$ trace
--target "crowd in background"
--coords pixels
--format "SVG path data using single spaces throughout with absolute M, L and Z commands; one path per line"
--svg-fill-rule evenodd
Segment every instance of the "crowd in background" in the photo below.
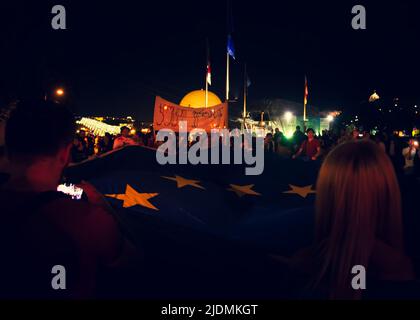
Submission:
M 272 132 L 267 133 L 264 142 L 264 150 L 268 153 L 274 153 L 286 159 L 298 159 L 306 161 L 317 160 L 322 160 L 335 147 L 345 142 L 359 140 L 367 140 L 375 142 L 391 159 L 397 173 L 410 175 L 419 173 L 420 161 L 419 144 L 417 140 L 413 138 L 402 138 L 395 134 L 390 134 L 383 132 L 377 132 L 373 135 L 367 131 L 360 131 L 356 128 L 350 130 L 342 129 L 339 133 L 332 130 L 324 130 L 320 135 L 316 135 L 315 131 L 310 128 L 304 132 L 300 126 L 297 126 L 291 138 L 286 137 L 277 127 L 272 134 Z M 120 135 L 114 136 L 108 133 L 103 136 L 96 136 L 92 133 L 82 129 L 78 131 L 74 138 L 71 152 L 72 158 L 72 162 L 77 163 L 88 159 L 96 155 L 101 155 L 128 145 L 135 145 L 156 148 L 164 142 L 155 142 L 155 136 L 152 125 L 146 134 L 140 131 L 133 134 L 129 127 L 122 127 Z M 199 138 L 196 140 L 188 142 L 188 148 L 198 142 Z M 176 135 L 177 140 L 176 145 L 179 146 L 179 135 Z M 233 146 L 233 137 L 229 145 Z M 246 147 L 245 140 L 242 146 Z M 253 143 L 255 147 L 255 137 Z
M 87 131 L 84 129 L 79 130 L 74 137 L 71 153 L 72 157 L 72 162 L 77 163 L 86 160 L 95 155 L 101 155 L 128 145 L 134 145 L 152 147 L 155 145 L 153 131 L 151 130 L 147 133 L 137 132 L 132 136 L 130 128 L 125 126 L 121 128 L 121 133 L 116 136 L 107 133 L 103 136 L 97 136 L 92 133 Z
M 314 136 L 315 133 L 313 129 L 308 129 L 305 134 L 298 125 L 290 140 L 277 128 L 274 133 L 267 133 L 265 140 L 265 148 L 266 152 L 276 153 L 286 158 L 299 158 L 305 160 L 315 160 L 322 159 L 335 147 L 345 142 L 361 140 L 371 141 L 377 144 L 391 159 L 395 169 L 398 174 L 404 174 L 408 175 L 420 173 L 419 167 L 420 163 L 419 143 L 415 138 L 401 137 L 396 134 L 390 134 L 383 132 L 378 132 L 374 135 L 367 131 L 360 131 L 356 128 L 350 131 L 343 129 L 337 134 L 330 130 L 324 130 L 321 135 Z M 314 143 L 314 147 L 310 146 Z

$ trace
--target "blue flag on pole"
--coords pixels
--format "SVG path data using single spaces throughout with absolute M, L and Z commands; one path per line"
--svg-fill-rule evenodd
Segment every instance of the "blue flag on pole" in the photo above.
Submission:
M 235 56 L 235 51 L 233 41 L 231 35 L 228 35 L 227 50 L 228 54 L 234 59 L 236 59 Z
M 252 83 L 249 76 L 247 74 L 247 87 L 250 87 Z

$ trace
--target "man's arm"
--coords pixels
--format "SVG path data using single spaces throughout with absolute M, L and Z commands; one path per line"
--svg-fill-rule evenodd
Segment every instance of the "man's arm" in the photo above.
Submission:
M 303 151 L 303 150 L 301 147 L 296 154 L 291 157 L 294 159 L 295 159 L 300 156 Z
M 134 138 L 130 138 L 128 141 L 128 145 L 138 145 L 138 143 Z
M 121 139 L 117 138 L 114 140 L 113 148 L 114 150 L 122 147 L 122 144 Z
M 295 159 L 301 155 L 303 151 L 304 147 L 305 140 L 301 145 L 298 151 L 295 155 L 292 156 L 293 159 Z
M 311 158 L 313 159 L 311 160 L 318 160 L 316 159 L 320 156 L 321 152 L 321 149 L 319 145 L 317 148 L 317 152 L 315 156 Z
M 312 157 L 312 160 L 315 160 L 313 161 L 317 160 L 318 156 L 319 157 L 321 153 L 321 147 L 320 142 L 319 140 L 315 140 L 316 142 L 316 146 L 317 154 L 316 152 L 315 156 Z

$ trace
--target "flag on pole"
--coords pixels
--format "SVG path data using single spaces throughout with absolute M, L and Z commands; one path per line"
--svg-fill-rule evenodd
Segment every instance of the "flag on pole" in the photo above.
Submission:
M 305 106 L 307 105 L 309 92 L 308 87 L 308 83 L 306 75 L 305 77 L 305 87 L 304 98 L 304 102 Z
M 235 51 L 233 42 L 232 37 L 229 33 L 228 38 L 227 47 L 227 51 L 229 55 L 230 56 L 234 59 L 236 59 L 235 56 Z
M 210 54 L 210 48 L 209 43 L 207 38 L 206 46 L 207 54 L 207 65 L 206 76 L 206 80 L 208 85 L 212 85 L 211 69 Z
M 210 62 L 208 62 L 207 67 L 207 83 L 210 85 L 212 85 L 211 76 L 211 69 Z
M 233 42 L 232 35 L 234 31 L 233 16 L 233 10 L 231 1 L 227 0 L 227 32 L 228 36 L 227 43 L 227 51 L 230 57 L 231 56 L 235 61 L 235 51 Z

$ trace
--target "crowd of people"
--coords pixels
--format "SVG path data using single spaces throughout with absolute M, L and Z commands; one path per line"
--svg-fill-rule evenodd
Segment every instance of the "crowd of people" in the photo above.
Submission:
M 338 134 L 331 130 L 324 130 L 321 135 L 317 136 L 314 129 L 308 128 L 305 132 L 298 125 L 291 138 L 287 138 L 278 128 L 267 134 L 264 140 L 264 150 L 268 153 L 274 153 L 286 159 L 293 159 L 307 161 L 322 161 L 332 149 L 345 142 L 362 140 L 375 142 L 391 159 L 397 174 L 420 175 L 420 152 L 419 142 L 414 138 L 402 138 L 397 135 L 378 132 L 373 136 L 367 131 L 360 131 L 356 127 L 351 130 L 342 129 Z M 123 126 L 119 135 L 115 136 L 107 133 L 102 137 L 93 134 L 81 128 L 74 137 L 71 152 L 71 162 L 76 163 L 86 160 L 94 156 L 101 155 L 120 148 L 133 145 L 156 148 L 164 142 L 156 142 L 153 126 L 149 128 L 148 133 L 137 132 L 133 135 L 130 128 Z M 199 137 L 195 140 L 187 142 L 188 148 L 199 142 Z M 230 137 L 230 146 L 234 146 L 234 138 Z M 176 145 L 179 146 L 179 135 L 176 135 Z M 246 141 L 243 141 L 242 146 L 246 148 Z M 255 147 L 255 136 L 252 146 Z M 209 139 L 209 148 L 212 143 Z
M 403 173 L 408 175 L 420 173 L 420 160 L 419 143 L 416 138 L 406 138 L 400 137 L 396 134 L 390 134 L 379 132 L 372 136 L 369 131 L 360 131 L 356 127 L 349 131 L 342 129 L 339 134 L 335 134 L 332 130 L 324 130 L 321 135 L 316 136 L 315 131 L 310 128 L 306 130 L 306 134 L 302 131 L 299 125 L 293 135 L 289 140 L 279 129 L 275 129 L 274 136 L 271 132 L 267 134 L 264 142 L 266 152 L 279 154 L 285 158 L 300 159 L 306 161 L 313 161 L 325 158 L 331 150 L 343 143 L 351 141 L 371 141 L 378 145 L 390 158 L 398 174 Z
M 142 262 L 141 248 L 135 248 L 120 230 L 116 215 L 100 193 L 90 183 L 82 183 L 87 196 L 87 202 L 73 200 L 56 191 L 64 170 L 73 156 L 94 154 L 95 142 L 88 134 L 81 132 L 74 139 L 75 123 L 72 114 L 63 107 L 48 102 L 33 104 L 21 103 L 12 113 L 6 125 L 6 151 L 11 167 L 9 179 L 1 186 L 0 200 L 2 220 L 0 236 L 0 244 L 4 259 L 0 267 L 0 297 L 57 297 L 57 292 L 51 291 L 50 266 L 59 262 L 78 272 L 69 280 L 68 290 L 58 297 L 83 298 L 95 296 L 98 271 L 103 268 L 121 268 L 131 261 Z M 406 213 L 394 167 L 399 153 L 403 159 L 402 170 L 414 167 L 419 149 L 413 139 L 406 148 L 393 139 L 370 137 L 355 130 L 349 135 L 335 137 L 328 132 L 316 138 L 313 130 L 308 129 L 306 136 L 298 127 L 289 145 L 278 130 L 270 140 L 267 152 L 279 152 L 283 146 L 289 150 L 289 156 L 314 160 L 324 157 L 316 188 L 315 238 L 311 247 L 304 248 L 286 260 L 295 281 L 293 289 L 300 292 L 295 297 L 308 297 L 340 299 L 362 299 L 362 291 L 353 290 L 351 283 L 352 267 L 360 264 L 367 269 L 370 289 L 388 290 L 390 297 L 401 298 L 412 293 L 406 285 L 418 279 L 415 257 L 407 254 L 407 230 L 404 222 Z M 121 136 L 114 139 L 108 136 L 102 140 L 103 152 L 135 142 L 125 127 L 121 129 Z M 49 139 L 36 139 L 28 145 L 26 131 L 21 131 L 22 126 L 32 132 L 40 122 L 45 123 L 43 130 Z M 25 272 L 29 263 L 32 272 Z M 414 240 L 408 237 L 408 242 L 414 244 Z M 389 283 L 402 285 L 389 287 Z
M 133 145 L 153 147 L 155 143 L 153 133 L 153 127 L 149 128 L 148 133 L 137 132 L 132 136 L 130 127 L 123 126 L 119 135 L 114 136 L 106 132 L 104 136 L 96 136 L 91 132 L 86 131 L 86 129 L 79 129 L 73 139 L 73 145 L 71 151 L 71 161 L 74 163 L 78 163 L 88 159 L 94 156 L 105 154 L 113 150 L 119 149 L 125 146 Z

